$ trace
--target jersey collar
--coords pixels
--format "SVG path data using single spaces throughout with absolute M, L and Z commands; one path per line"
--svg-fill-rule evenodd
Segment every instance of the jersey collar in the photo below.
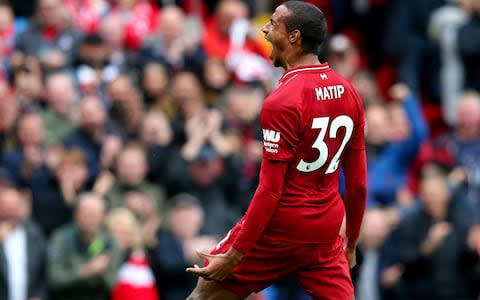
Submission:
M 328 63 L 322 63 L 324 64 L 306 65 L 300 66 L 292 68 L 286 70 L 282 76 L 279 81 L 280 83 L 284 82 L 289 79 L 296 74 L 307 72 L 313 72 L 326 71 L 330 69 Z

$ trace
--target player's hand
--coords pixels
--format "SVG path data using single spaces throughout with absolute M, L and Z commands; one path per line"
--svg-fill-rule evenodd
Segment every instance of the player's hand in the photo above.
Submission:
M 221 281 L 225 279 L 231 272 L 236 264 L 242 259 L 243 255 L 232 247 L 230 250 L 223 254 L 219 254 L 215 255 L 207 254 L 197 250 L 197 253 L 199 257 L 208 261 L 208 265 L 202 268 L 197 265 L 195 265 L 186 269 L 187 272 L 195 274 L 209 280 Z
M 355 267 L 357 263 L 356 260 L 356 247 L 346 247 L 345 252 L 348 263 L 350 268 L 351 268 Z

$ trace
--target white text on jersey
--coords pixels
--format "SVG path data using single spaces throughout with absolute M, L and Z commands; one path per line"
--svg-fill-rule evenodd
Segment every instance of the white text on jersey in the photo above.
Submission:
M 263 129 L 263 137 L 264 141 L 263 142 L 265 151 L 272 153 L 278 153 L 279 144 L 278 143 L 280 140 L 280 132 L 268 129 Z
M 341 98 L 345 91 L 345 89 L 343 85 L 335 85 L 331 86 L 319 87 L 315 88 L 316 97 L 318 101 L 323 100 L 332 100 Z
M 267 129 L 263 129 L 263 135 L 264 141 L 268 141 L 271 142 L 276 143 L 280 141 L 280 132 L 279 132 L 272 130 Z

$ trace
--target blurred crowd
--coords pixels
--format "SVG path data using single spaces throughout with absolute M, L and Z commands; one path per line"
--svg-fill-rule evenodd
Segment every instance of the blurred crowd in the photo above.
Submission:
M 21 0 L 0 2 L 0 300 L 38 300 L 51 299 L 174 300 L 185 299 L 197 280 L 184 269 L 200 261 L 195 250 L 211 251 L 244 212 L 257 185 L 262 152 L 259 114 L 263 100 L 276 86 L 282 71 L 270 66 L 269 49 L 260 28 L 269 19 L 272 9 L 283 1 L 229 0 Z M 326 13 L 330 34 L 320 58 L 353 83 L 364 101 L 367 126 L 366 139 L 369 172 L 367 210 L 358 251 L 359 266 L 352 271 L 358 300 L 419 300 L 440 299 L 473 300 L 480 297 L 480 0 L 310 0 Z M 252 298 L 259 300 L 309 299 L 297 289 L 292 279 L 288 278 Z

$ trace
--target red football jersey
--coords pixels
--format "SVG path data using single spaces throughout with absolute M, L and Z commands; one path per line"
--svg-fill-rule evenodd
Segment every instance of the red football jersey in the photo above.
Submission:
M 265 229 L 264 234 L 278 239 L 301 243 L 319 243 L 336 241 L 345 211 L 338 189 L 338 179 L 344 153 L 350 149 L 364 150 L 364 119 L 363 106 L 360 98 L 348 81 L 337 74 L 326 64 L 290 68 L 281 78 L 279 87 L 266 98 L 261 113 L 261 126 L 263 133 L 263 158 L 271 160 L 290 161 L 284 182 L 284 188 L 277 208 Z

